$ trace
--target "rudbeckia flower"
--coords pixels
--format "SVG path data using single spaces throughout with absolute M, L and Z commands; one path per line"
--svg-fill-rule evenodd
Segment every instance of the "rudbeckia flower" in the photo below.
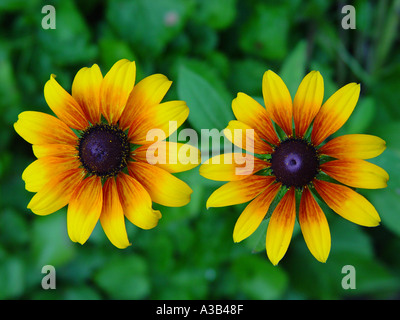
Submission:
M 156 226 L 161 216 L 160 211 L 153 209 L 153 202 L 168 206 L 182 206 L 190 202 L 191 187 L 170 173 L 188 170 L 197 165 L 195 160 L 182 164 L 177 161 L 169 163 L 170 157 L 165 157 L 166 162 L 155 163 L 152 158 L 158 153 L 167 155 L 170 150 L 180 151 L 184 145 L 172 142 L 158 141 L 159 149 L 147 152 L 149 148 L 154 150 L 154 141 L 147 141 L 146 136 L 150 129 L 162 130 L 167 138 L 171 133 L 168 121 L 176 121 L 177 128 L 185 121 L 189 113 L 189 109 L 184 101 L 172 101 L 160 103 L 172 84 L 164 75 L 156 74 L 146 77 L 135 85 L 136 69 L 135 62 L 122 59 L 114 64 L 104 78 L 98 65 L 79 70 L 72 83 L 72 95 L 63 89 L 52 74 L 43 89 L 45 100 L 55 116 L 40 112 L 32 111 L 21 112 L 14 126 L 17 133 L 28 142 L 32 144 L 34 154 L 38 159 L 27 167 L 22 175 L 27 190 L 35 193 L 27 207 L 37 215 L 48 215 L 67 205 L 67 227 L 70 240 L 85 244 L 99 219 L 105 233 L 111 242 L 118 248 L 124 248 L 130 245 L 125 226 L 125 217 L 133 224 L 143 229 L 150 229 Z M 197 157 L 197 148 L 184 147 Z
M 272 71 L 268 71 L 263 75 L 262 88 L 265 108 L 252 98 L 240 92 L 231 104 L 236 120 L 230 122 L 223 133 L 232 143 L 248 152 L 241 154 L 233 153 L 216 156 L 209 159 L 200 167 L 200 174 L 209 179 L 228 182 L 212 193 L 207 202 L 207 207 L 222 207 L 251 201 L 241 214 L 234 227 L 233 238 L 236 243 L 251 235 L 258 227 L 265 217 L 274 199 L 280 200 L 271 213 L 266 235 L 266 252 L 271 262 L 275 265 L 284 257 L 290 243 L 295 222 L 297 216 L 305 241 L 312 255 L 321 262 L 326 262 L 330 251 L 331 240 L 329 227 L 325 216 L 315 197 L 320 198 L 335 212 L 349 221 L 364 226 L 377 226 L 380 222 L 380 218 L 374 206 L 364 197 L 352 188 L 383 188 L 387 186 L 388 175 L 384 169 L 364 160 L 378 156 L 385 150 L 385 142 L 378 137 L 364 134 L 350 134 L 333 138 L 324 144 L 325 140 L 345 123 L 356 106 L 360 92 L 360 85 L 355 83 L 347 84 L 336 92 L 323 104 L 324 86 L 322 77 L 318 71 L 311 71 L 302 81 L 293 100 L 286 86 L 280 77 Z M 281 135 L 278 136 L 273 123 L 281 128 Z M 276 196 L 283 194 L 282 198 Z

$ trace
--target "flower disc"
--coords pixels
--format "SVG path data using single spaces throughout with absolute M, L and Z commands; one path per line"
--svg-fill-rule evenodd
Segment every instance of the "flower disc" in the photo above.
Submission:
M 288 187 L 293 187 L 300 188 L 310 183 L 318 172 L 319 166 L 319 158 L 316 149 L 308 142 L 302 139 L 297 139 L 291 138 L 282 142 L 274 151 L 271 158 L 271 167 L 277 180 Z
M 129 154 L 129 143 L 126 134 L 121 130 L 118 127 L 104 124 L 98 124 L 88 128 L 83 134 L 79 141 L 79 157 L 83 166 L 89 173 L 103 177 L 116 176 L 122 169 L 126 167 Z

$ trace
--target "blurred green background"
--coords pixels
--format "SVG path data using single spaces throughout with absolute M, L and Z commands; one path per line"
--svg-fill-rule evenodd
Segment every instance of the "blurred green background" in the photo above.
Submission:
M 312 0 L 308 1 L 216 0 L 159 0 L 45 1 L 0 0 L 0 299 L 354 299 L 398 299 L 400 295 L 400 106 L 400 51 L 398 38 L 400 1 L 352 1 L 356 12 L 356 30 L 341 28 L 345 1 Z M 276 268 L 271 265 L 262 246 L 265 238 L 265 226 L 261 226 L 253 236 L 239 244 L 234 244 L 232 239 L 233 227 L 245 205 L 205 210 L 206 198 L 221 184 L 207 180 L 198 175 L 198 168 L 178 175 L 194 189 L 191 204 L 181 208 L 159 208 L 164 215 L 156 229 L 144 231 L 127 222 L 129 238 L 133 245 L 123 251 L 113 247 L 98 224 L 85 246 L 70 242 L 66 232 L 66 209 L 45 217 L 36 216 L 25 208 L 33 194 L 26 191 L 21 176 L 23 169 L 35 159 L 30 145 L 16 134 L 12 126 L 20 112 L 27 110 L 50 112 L 43 98 L 43 87 L 52 72 L 69 92 L 74 75 L 82 67 L 98 63 L 104 74 L 120 58 L 135 59 L 138 71 L 137 80 L 154 73 L 163 73 L 174 82 L 165 100 L 182 99 L 187 100 L 191 113 L 185 125 L 199 131 L 203 128 L 223 129 L 232 118 L 231 101 L 239 91 L 261 98 L 261 78 L 266 69 L 273 69 L 285 80 L 293 96 L 303 76 L 310 70 L 320 70 L 325 82 L 325 99 L 344 84 L 355 81 L 361 83 L 362 91 L 358 105 L 348 122 L 337 134 L 360 133 L 376 134 L 387 141 L 387 151 L 372 161 L 390 173 L 389 187 L 381 190 L 358 190 L 376 206 L 382 220 L 381 226 L 374 228 L 364 228 L 346 221 L 324 207 L 331 228 L 332 248 L 327 264 L 318 263 L 310 254 L 297 225 L 287 254 Z M 56 290 L 42 290 L 43 265 L 53 265 L 56 269 Z M 353 265 L 356 270 L 356 290 L 344 290 L 341 285 L 344 265 Z M 45 15 L 40 11 L 48 3 L 56 8 L 56 29 L 43 29 L 41 23 Z

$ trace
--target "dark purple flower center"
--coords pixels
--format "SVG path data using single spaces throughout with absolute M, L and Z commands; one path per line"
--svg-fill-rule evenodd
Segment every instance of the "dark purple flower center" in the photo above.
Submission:
M 301 139 L 291 138 L 282 142 L 274 151 L 271 158 L 271 168 L 277 180 L 287 187 L 292 187 L 300 188 L 307 185 L 314 179 L 318 172 L 319 168 L 319 158 L 315 147 L 305 140 Z
M 103 177 L 108 177 L 116 175 L 127 166 L 127 161 L 129 157 L 130 149 L 130 145 L 126 134 L 116 126 L 105 124 L 97 124 L 90 127 L 84 131 L 79 141 L 78 147 L 79 151 L 79 157 L 82 164 L 88 173 Z

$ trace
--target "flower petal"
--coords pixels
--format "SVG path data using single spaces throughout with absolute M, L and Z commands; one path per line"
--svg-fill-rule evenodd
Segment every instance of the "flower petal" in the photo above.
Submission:
M 300 203 L 299 214 L 299 223 L 307 246 L 314 257 L 321 262 L 326 262 L 329 255 L 331 244 L 331 239 L 329 227 L 326 217 L 322 210 L 307 187 L 305 187 L 302 194 Z
M 244 203 L 253 199 L 266 189 L 271 183 L 275 181 L 275 177 L 269 176 L 251 175 L 245 179 L 236 181 L 232 181 L 225 184 L 213 192 L 210 196 L 207 201 L 206 207 L 221 207 Z
M 321 164 L 320 168 L 327 174 L 338 181 L 349 186 L 358 188 L 375 189 L 387 187 L 387 183 L 389 176 L 385 170 L 376 165 L 360 159 L 342 159 L 331 161 Z
M 312 71 L 305 76 L 300 85 L 296 93 L 293 103 L 293 116 L 295 125 L 295 129 L 296 137 L 303 137 L 311 123 L 320 109 L 322 104 L 324 93 L 324 84 L 323 79 L 321 75 L 318 71 Z
M 44 87 L 44 96 L 46 101 L 48 105 L 57 116 L 61 120 L 70 127 L 78 130 L 82 130 L 88 126 L 88 122 L 82 109 L 75 99 L 63 88 L 59 84 L 55 79 L 55 75 L 51 74 L 50 79 L 46 83 Z
M 279 183 L 270 184 L 270 185 L 252 201 L 250 202 L 241 214 L 235 225 L 233 235 L 234 242 L 239 242 L 243 240 L 252 234 L 258 227 L 264 218 L 271 204 L 278 192 L 281 186 L 282 185 Z
M 162 205 L 172 207 L 178 207 L 183 206 L 190 202 L 190 197 L 192 190 L 186 183 L 164 170 L 146 163 L 140 162 L 131 162 L 128 168 L 130 175 L 137 180 L 147 191 L 153 201 Z
M 45 113 L 32 111 L 26 111 L 19 114 L 18 121 L 13 125 L 16 131 L 23 139 L 32 144 L 68 144 L 75 145 L 78 139 L 71 129 L 62 121 L 55 117 Z
M 165 141 L 160 141 L 149 145 L 145 145 L 138 148 L 133 152 L 133 158 L 138 161 L 145 162 L 154 165 L 171 173 L 186 171 L 192 169 L 201 163 L 200 151 L 195 147 L 187 144 Z
M 70 200 L 67 213 L 67 224 L 68 234 L 71 240 L 78 243 L 83 244 L 87 241 L 95 226 L 99 219 L 102 210 L 103 196 L 101 178 L 95 175 L 84 179 L 76 189 Z
M 130 127 L 133 121 L 143 112 L 147 112 L 147 110 L 156 105 L 160 104 L 165 95 L 169 89 L 172 83 L 167 77 L 161 74 L 154 74 L 143 79 L 135 85 L 129 97 L 124 110 L 121 116 L 120 121 L 120 125 L 123 130 L 125 130 Z
M 323 142 L 327 137 L 335 132 L 342 127 L 342 126 L 348 119 L 356 106 L 360 93 L 360 85 L 355 83 L 351 83 L 346 85 L 334 93 L 324 104 L 316 116 L 314 122 L 311 137 L 312 142 L 316 146 Z
M 273 265 L 277 265 L 281 259 L 282 259 L 286 252 L 290 243 L 296 218 L 296 210 L 295 189 L 291 187 L 286 193 L 277 206 L 271 216 L 268 227 L 266 237 L 266 251 L 269 258 Z
M 204 177 L 211 180 L 222 181 L 230 181 L 241 180 L 258 171 L 271 166 L 268 162 L 255 157 L 249 154 L 235 153 L 229 153 L 215 156 L 207 160 L 200 166 L 199 173 Z
M 265 108 L 261 105 L 255 100 L 246 94 L 239 92 L 237 96 L 232 102 L 232 109 L 237 120 L 238 120 L 244 123 L 255 130 L 259 137 L 275 145 L 279 144 L 279 139 L 276 133 L 272 123 Z
M 377 226 L 380 222 L 380 218 L 376 210 L 372 204 L 360 194 L 345 186 L 315 179 L 313 182 L 315 189 L 331 209 L 344 218 L 354 223 L 364 226 Z
M 84 170 L 80 169 L 73 169 L 54 176 L 51 180 L 38 191 L 29 203 L 27 207 L 32 210 L 35 214 L 42 215 L 50 214 L 60 209 L 68 204 L 73 193 L 84 177 Z
M 100 109 L 100 90 L 103 79 L 100 69 L 96 63 L 91 68 L 87 68 L 87 67 L 80 69 L 76 75 L 72 84 L 72 90 L 71 88 L 72 95 L 81 107 L 87 119 L 93 124 L 100 122 L 101 118 Z
M 274 122 L 278 124 L 288 136 L 292 136 L 292 117 L 293 113 L 292 106 L 292 100 L 289 91 L 287 87 L 283 81 L 277 74 L 270 70 L 264 73 L 262 84 L 262 90 L 265 104 L 267 112 Z
M 154 141 L 154 135 L 162 135 L 162 141 L 168 137 L 180 127 L 186 120 L 189 114 L 189 109 L 184 101 L 168 101 L 152 107 L 138 116 L 132 124 L 129 130 L 128 136 L 132 143 L 142 145 L 147 144 L 152 141 Z
M 120 201 L 116 183 L 114 178 L 110 178 L 106 180 L 103 186 L 103 204 L 102 211 L 100 217 L 100 221 L 103 229 L 108 238 L 115 247 L 122 249 L 127 247 L 131 244 L 128 239 L 127 233 L 125 225 L 125 219 L 123 209 Z
M 260 138 L 254 129 L 250 127 L 246 124 L 240 121 L 234 120 L 229 122 L 228 126 L 223 131 L 226 138 L 232 143 L 240 148 L 244 149 L 249 152 L 259 154 L 268 154 L 272 152 L 273 148 L 268 144 L 262 140 Z
M 386 148 L 386 142 L 382 139 L 376 136 L 364 134 L 350 134 L 346 135 L 340 136 L 329 141 L 319 149 L 319 153 L 333 157 L 338 159 L 349 158 L 368 159 L 373 158 L 381 154 Z
M 136 74 L 136 66 L 134 61 L 132 62 L 126 59 L 121 59 L 115 63 L 105 76 L 102 82 L 100 92 L 100 102 L 101 104 L 100 108 L 101 112 L 109 123 L 116 123 L 119 119 L 126 105 L 129 95 L 134 87 Z
M 39 158 L 50 156 L 66 158 L 64 157 L 75 157 L 79 154 L 75 146 L 66 144 L 41 144 L 39 145 L 32 145 L 33 152 L 36 157 Z
M 132 177 L 124 173 L 120 173 L 117 178 L 117 188 L 122 207 L 125 215 L 133 224 L 143 229 L 150 229 L 155 227 L 161 217 L 160 211 L 152 210 L 152 202 L 148 193 L 141 184 Z
M 26 168 L 22 174 L 22 178 L 25 182 L 25 187 L 27 191 L 33 192 L 37 192 L 43 188 L 55 176 L 72 169 L 76 169 L 79 167 L 80 163 L 78 159 L 73 157 L 67 158 L 49 156 L 47 157 L 43 157 L 33 162 Z

